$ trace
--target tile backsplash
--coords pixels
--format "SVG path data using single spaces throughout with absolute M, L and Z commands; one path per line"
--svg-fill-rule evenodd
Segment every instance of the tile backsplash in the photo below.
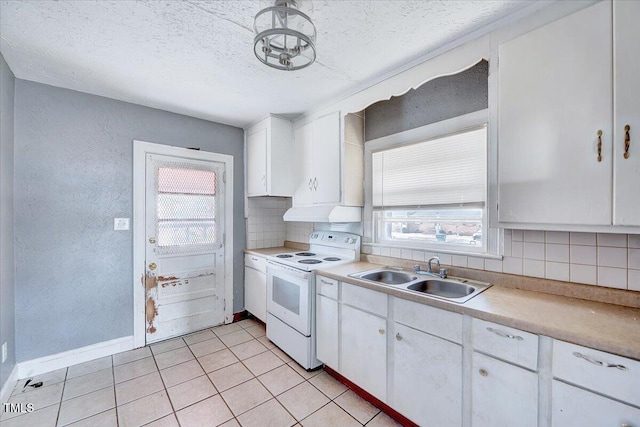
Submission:
M 535 277 L 607 287 L 640 291 L 640 235 L 517 230 L 504 230 L 504 256 L 502 260 L 445 254 L 437 254 L 443 264 L 511 274 Z M 362 253 L 408 259 L 422 262 L 436 254 L 423 251 L 364 245 Z
M 285 198 L 267 197 L 253 197 L 248 199 L 247 238 L 247 249 L 255 249 L 282 246 L 286 237 L 287 232 L 285 224 L 282 218 L 287 209 L 290 207 L 290 199 Z
M 247 236 L 247 249 L 254 249 L 283 246 L 285 240 L 303 243 L 308 243 L 310 234 L 314 231 L 314 223 L 300 222 L 284 222 L 283 216 L 287 209 L 291 208 L 291 198 L 269 197 L 250 197 L 248 201 Z

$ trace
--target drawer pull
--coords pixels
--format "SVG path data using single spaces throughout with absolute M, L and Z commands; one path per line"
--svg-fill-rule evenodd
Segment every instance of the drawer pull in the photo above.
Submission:
M 487 377 L 489 372 L 484 369 L 480 369 L 479 372 L 481 376 Z
M 524 339 L 523 337 L 516 335 L 509 334 L 503 331 L 497 330 L 490 327 L 487 327 L 487 331 L 494 333 L 499 336 L 506 338 L 514 339 L 518 341 L 523 341 Z
M 255 257 L 251 257 L 252 260 L 255 261 L 259 261 L 259 259 Z
M 327 285 L 331 285 L 331 286 L 335 283 L 331 282 L 328 282 L 322 279 L 320 279 L 321 283 Z
M 602 161 L 602 130 L 598 130 L 597 135 L 598 136 L 597 151 L 598 156 L 597 157 L 597 161 L 600 162 Z
M 383 335 L 385 333 L 385 329 L 381 328 L 378 330 L 379 334 Z
M 600 366 L 610 368 L 616 368 L 623 371 L 627 371 L 628 369 L 626 366 L 618 364 L 611 364 L 594 359 L 586 355 L 582 354 L 578 352 L 573 352 L 574 356 L 585 360 L 590 363 Z

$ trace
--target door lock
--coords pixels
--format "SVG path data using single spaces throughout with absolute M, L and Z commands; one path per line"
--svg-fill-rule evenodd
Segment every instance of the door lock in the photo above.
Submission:
M 154 262 L 150 263 L 148 267 L 149 267 L 150 270 L 155 270 L 157 267 L 156 263 L 152 263 Z
M 156 238 L 154 237 L 150 237 L 149 239 L 149 243 L 154 244 L 156 243 Z

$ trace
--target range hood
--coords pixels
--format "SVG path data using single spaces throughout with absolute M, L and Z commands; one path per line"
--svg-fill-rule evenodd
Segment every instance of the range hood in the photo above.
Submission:
M 284 221 L 311 222 L 324 222 L 333 223 L 356 222 L 361 222 L 362 216 L 362 208 L 358 207 L 330 205 L 324 206 L 293 207 L 287 210 L 283 217 Z

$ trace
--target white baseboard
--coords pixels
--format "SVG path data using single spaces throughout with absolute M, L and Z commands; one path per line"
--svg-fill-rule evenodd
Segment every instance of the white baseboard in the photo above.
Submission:
M 15 364 L 9 376 L 6 381 L 2 386 L 0 393 L 0 403 L 4 403 L 8 401 L 18 379 L 18 366 Z
M 21 379 L 41 374 L 62 368 L 76 364 L 81 363 L 133 349 L 134 347 L 134 341 L 133 336 L 127 336 L 71 350 L 48 356 L 38 358 L 23 362 L 17 363 L 17 379 Z

